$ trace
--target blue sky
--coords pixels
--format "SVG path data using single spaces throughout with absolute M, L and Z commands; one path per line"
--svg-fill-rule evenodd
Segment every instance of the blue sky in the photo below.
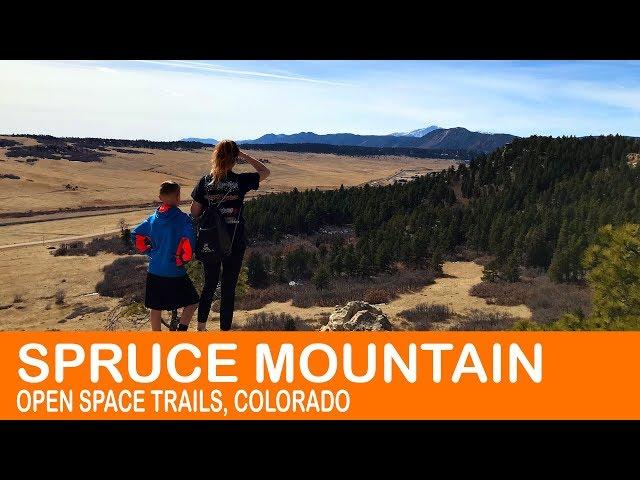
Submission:
M 411 130 L 434 124 L 444 127 L 463 126 L 471 130 L 529 135 L 591 135 L 615 133 L 640 137 L 640 62 L 631 61 L 208 61 L 153 60 L 149 61 L 0 61 L 0 133 L 42 133 L 63 136 L 86 136 L 172 140 L 189 136 L 221 138 L 248 139 L 267 133 L 294 133 L 298 132 L 380 134 Z

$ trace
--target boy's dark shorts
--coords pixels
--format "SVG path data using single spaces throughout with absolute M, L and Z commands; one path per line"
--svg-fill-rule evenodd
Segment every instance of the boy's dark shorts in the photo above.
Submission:
M 195 304 L 199 302 L 199 296 L 192 282 L 188 275 L 184 275 L 179 277 L 164 277 L 148 273 L 146 282 L 145 303 L 146 308 L 157 310 L 172 310 Z

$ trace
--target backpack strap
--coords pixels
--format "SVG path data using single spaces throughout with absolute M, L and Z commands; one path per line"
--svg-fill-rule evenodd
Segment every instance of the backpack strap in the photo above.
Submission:
M 220 201 L 218 203 L 216 207 L 217 208 L 219 208 L 221 204 L 229 193 L 231 192 L 232 188 L 229 188 L 229 189 L 224 195 Z
M 241 215 L 242 210 L 244 205 L 244 202 L 243 202 L 239 210 L 239 211 L 235 227 L 234 226 L 234 230 L 231 241 L 231 249 L 233 249 L 234 241 L 237 229 L 239 223 L 239 219 Z

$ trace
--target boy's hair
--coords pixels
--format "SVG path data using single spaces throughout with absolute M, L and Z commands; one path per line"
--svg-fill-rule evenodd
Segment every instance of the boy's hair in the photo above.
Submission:
M 161 183 L 159 194 L 162 195 L 171 194 L 176 193 L 180 191 L 180 186 L 177 182 L 170 180 L 169 181 L 165 181 Z

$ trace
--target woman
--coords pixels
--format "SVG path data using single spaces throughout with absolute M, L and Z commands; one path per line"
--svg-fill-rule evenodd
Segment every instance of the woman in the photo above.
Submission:
M 259 189 L 259 182 L 269 177 L 270 170 L 259 161 L 240 151 L 236 143 L 231 140 L 222 140 L 214 147 L 211 172 L 201 178 L 192 193 L 191 215 L 197 219 L 207 207 L 219 208 L 233 241 L 231 254 L 218 263 L 203 263 L 204 273 L 204 284 L 198 308 L 198 331 L 206 331 L 206 323 L 221 271 L 220 329 L 225 331 L 231 329 L 235 297 L 235 290 L 246 246 L 246 239 L 241 209 L 246 191 Z M 244 160 L 255 168 L 256 172 L 236 174 L 232 169 L 238 159 Z

